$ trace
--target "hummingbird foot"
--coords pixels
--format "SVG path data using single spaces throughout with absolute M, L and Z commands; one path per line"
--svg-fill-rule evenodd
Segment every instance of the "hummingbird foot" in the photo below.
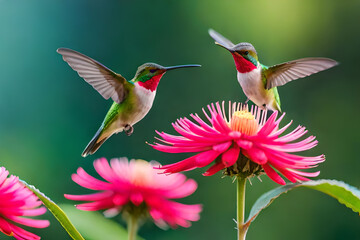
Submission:
M 124 131 L 127 136 L 129 136 L 133 133 L 134 129 L 131 125 L 128 124 L 124 127 Z

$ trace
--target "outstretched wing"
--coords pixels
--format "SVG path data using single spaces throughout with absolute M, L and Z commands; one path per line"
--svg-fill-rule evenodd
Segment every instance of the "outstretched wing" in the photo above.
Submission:
M 267 80 L 266 87 L 268 90 L 274 87 L 281 86 L 285 84 L 290 81 L 305 77 L 332 67 L 338 64 L 336 61 L 328 58 L 304 58 L 284 63 L 273 66 L 264 71 L 265 76 Z
M 231 41 L 220 34 L 214 30 L 213 29 L 209 29 L 209 31 L 208 31 L 210 36 L 218 43 L 226 48 L 231 48 L 235 46 Z
M 77 72 L 81 77 L 95 89 L 106 99 L 112 98 L 116 103 L 121 103 L 126 96 L 127 92 L 126 87 L 127 84 L 131 84 L 125 78 L 109 69 L 100 63 L 93 59 L 73 50 L 64 48 L 60 48 L 56 51 L 63 56 L 63 60 L 67 62 L 71 68 Z

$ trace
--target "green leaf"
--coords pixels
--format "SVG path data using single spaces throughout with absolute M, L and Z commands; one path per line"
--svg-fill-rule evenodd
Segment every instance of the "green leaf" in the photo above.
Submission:
M 54 216 L 59 222 L 67 232 L 72 239 L 77 240 L 85 240 L 82 236 L 77 230 L 71 222 L 63 210 L 44 194 L 37 189 L 33 186 L 28 184 L 24 181 L 20 181 L 38 197 Z
M 298 187 L 304 187 L 316 190 L 324 193 L 338 200 L 338 201 L 354 211 L 360 214 L 360 191 L 354 187 L 351 186 L 343 182 L 335 180 L 315 180 L 299 183 L 294 183 L 285 185 L 274 189 L 264 194 L 256 201 L 251 210 L 248 219 L 246 223 L 248 225 L 253 221 L 262 210 L 269 206 L 272 202 L 282 194 L 288 191 Z
M 114 221 L 111 220 L 104 217 L 101 213 L 97 212 L 82 211 L 77 209 L 72 205 L 65 204 L 61 204 L 62 209 L 66 211 L 71 218 L 74 224 L 85 237 L 88 240 L 102 240 L 104 239 L 108 240 L 112 240 L 127 239 L 127 231 L 120 225 Z M 138 240 L 142 240 L 141 238 L 137 238 Z

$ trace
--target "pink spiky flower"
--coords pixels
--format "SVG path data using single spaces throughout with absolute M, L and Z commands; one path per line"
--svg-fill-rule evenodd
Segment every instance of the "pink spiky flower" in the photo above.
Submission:
M 195 120 L 195 122 L 183 117 L 172 124 L 174 128 L 181 136 L 172 135 L 162 132 L 157 132 L 162 139 L 157 139 L 163 143 L 156 143 L 150 146 L 160 151 L 171 153 L 178 153 L 193 152 L 197 154 L 179 162 L 159 167 L 166 173 L 176 173 L 182 171 L 186 171 L 207 166 L 214 163 L 203 175 L 208 176 L 212 175 L 225 168 L 224 174 L 233 176 L 248 177 L 260 174 L 264 172 L 276 183 L 284 185 L 285 182 L 279 173 L 292 182 L 310 180 L 306 177 L 317 177 L 320 172 L 313 173 L 298 171 L 315 167 L 325 160 L 323 155 L 312 157 L 299 156 L 291 153 L 304 151 L 314 147 L 318 144 L 314 136 L 295 142 L 307 133 L 305 127 L 299 126 L 286 135 L 279 136 L 291 125 L 292 121 L 279 130 L 279 125 L 285 114 L 283 114 L 277 119 L 278 112 L 274 112 L 266 121 L 266 111 L 253 106 L 249 112 L 248 107 L 238 103 L 229 104 L 228 119 L 226 115 L 223 102 L 221 107 L 219 103 L 208 105 L 210 116 L 203 110 L 206 117 L 209 121 L 210 125 L 205 122 L 196 114 L 189 115 Z
M 24 240 L 35 240 L 40 239 L 40 237 L 19 227 L 18 224 L 36 228 L 44 228 L 50 225 L 48 220 L 41 220 L 28 218 L 24 218 L 24 216 L 36 216 L 44 214 L 46 211 L 45 207 L 39 207 L 42 203 L 35 194 L 20 182 L 18 177 L 13 175 L 8 177 L 9 173 L 3 166 L 0 169 L 0 231 L 9 236 L 13 236 L 15 239 Z
M 105 216 L 112 216 L 121 212 L 139 217 L 143 217 L 150 214 L 156 224 L 163 226 L 166 224 L 172 227 L 180 226 L 187 227 L 191 225 L 190 221 L 195 221 L 199 220 L 199 214 L 202 209 L 201 205 L 187 205 L 172 201 L 170 199 L 182 198 L 191 195 L 197 188 L 197 183 L 191 179 L 186 179 L 185 175 L 181 174 L 176 174 L 169 176 L 158 174 L 159 170 L 153 169 L 155 163 L 150 163 L 143 160 L 134 160 L 128 161 L 127 158 L 111 159 L 110 165 L 104 157 L 94 161 L 94 167 L 98 174 L 107 181 L 102 181 L 95 178 L 86 173 L 82 168 L 78 168 L 77 173 L 72 175 L 73 181 L 85 188 L 98 191 L 97 193 L 82 195 L 73 195 L 65 194 L 66 198 L 79 201 L 89 201 L 89 203 L 83 203 L 76 206 L 80 210 L 90 211 L 105 210 Z

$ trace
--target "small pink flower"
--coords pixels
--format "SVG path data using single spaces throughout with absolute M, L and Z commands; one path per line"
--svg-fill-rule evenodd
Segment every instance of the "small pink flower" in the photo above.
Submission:
M 277 119 L 278 112 L 274 112 L 266 121 L 266 112 L 256 107 L 249 112 L 247 106 L 229 102 L 229 114 L 227 119 L 223 102 L 221 107 L 219 103 L 208 105 L 210 117 L 203 108 L 204 114 L 211 124 L 207 124 L 196 114 L 189 115 L 197 122 L 195 123 L 187 118 L 178 119 L 176 123 L 172 124 L 174 128 L 181 136 L 172 135 L 162 132 L 157 132 L 162 139 L 157 139 L 162 142 L 150 146 L 160 151 L 171 153 L 195 152 L 199 153 L 182 161 L 160 167 L 166 173 L 174 173 L 204 167 L 214 163 L 203 175 L 210 176 L 221 170 L 226 169 L 225 174 L 246 177 L 257 175 L 264 171 L 276 183 L 284 185 L 285 181 L 280 177 L 279 172 L 292 182 L 310 180 L 306 177 L 318 177 L 319 172 L 313 173 L 298 171 L 304 169 L 312 168 L 325 160 L 323 155 L 312 157 L 299 156 L 291 153 L 304 151 L 314 147 L 318 144 L 313 135 L 298 142 L 294 142 L 307 133 L 306 127 L 299 126 L 286 135 L 280 136 L 291 124 L 291 122 L 279 130 L 279 124 L 285 114 Z
M 121 211 L 123 211 L 129 214 L 146 215 L 149 213 L 157 225 L 163 225 L 166 223 L 172 227 L 179 225 L 183 227 L 190 227 L 190 221 L 197 221 L 202 208 L 201 205 L 187 205 L 172 201 L 170 199 L 182 198 L 191 195 L 197 188 L 197 183 L 191 179 L 187 180 L 184 174 L 176 174 L 169 176 L 158 174 L 158 170 L 153 169 L 154 164 L 149 163 L 143 160 L 134 160 L 128 161 L 127 158 L 113 159 L 109 163 L 104 157 L 94 161 L 94 167 L 97 172 L 105 181 L 99 180 L 89 175 L 81 168 L 77 169 L 77 174 L 72 175 L 73 181 L 85 188 L 97 191 L 97 193 L 82 195 L 73 195 L 65 194 L 66 198 L 79 201 L 91 201 L 88 203 L 83 203 L 76 206 L 79 209 L 89 211 L 105 210 L 104 215 L 115 215 Z
M 40 237 L 21 228 L 18 224 L 36 228 L 44 228 L 50 225 L 48 220 L 40 220 L 28 218 L 23 218 L 23 216 L 36 216 L 44 214 L 46 211 L 45 207 L 38 208 L 42 203 L 35 194 L 20 182 L 18 177 L 12 175 L 8 177 L 9 173 L 3 166 L 0 169 L 0 231 L 9 236 L 12 236 L 17 239 L 26 240 L 30 239 L 33 240 L 40 239 Z

